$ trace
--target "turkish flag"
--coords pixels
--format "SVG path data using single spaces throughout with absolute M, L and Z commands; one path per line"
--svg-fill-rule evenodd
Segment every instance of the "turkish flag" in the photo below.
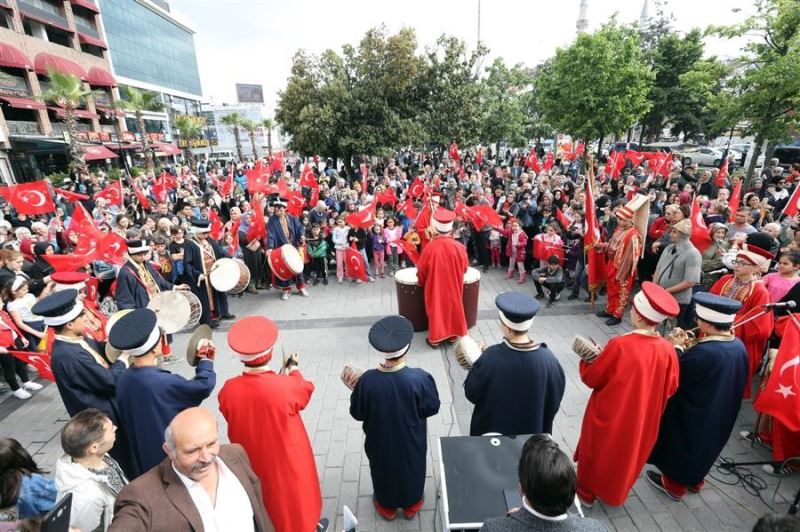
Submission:
M 47 184 L 44 180 L 10 186 L 1 193 L 5 196 L 18 213 L 28 215 L 36 215 L 55 212 L 55 205 L 51 198 Z
M 308 202 L 308 206 L 311 208 L 317 207 L 316 206 L 319 201 L 320 196 L 319 189 L 318 187 L 311 189 L 311 193 Z
M 403 212 L 408 219 L 412 220 L 416 218 L 418 214 L 416 208 L 414 207 L 412 199 L 409 197 L 402 203 L 397 207 L 398 212 Z
M 729 204 L 730 212 L 729 221 L 733 222 L 736 214 L 738 210 L 741 199 L 742 180 L 739 180 L 735 186 L 729 200 Z
M 240 221 L 237 221 L 232 224 L 230 231 L 232 235 L 232 239 L 231 246 L 234 252 L 239 249 L 239 231 Z
M 71 202 L 75 202 L 89 199 L 89 196 L 71 191 L 59 188 L 54 188 L 55 192 L 64 197 L 67 201 Z
M 410 197 L 415 199 L 420 197 L 424 194 L 425 190 L 425 186 L 422 178 L 418 176 L 412 182 L 408 189 L 407 194 Z
M 632 162 L 634 166 L 638 166 L 642 164 L 645 159 L 645 154 L 641 152 L 629 149 L 625 151 L 625 156 L 627 160 Z
M 346 262 L 346 273 L 347 277 L 355 279 L 360 279 L 363 281 L 367 281 L 368 279 L 365 260 L 361 253 L 353 247 L 346 248 L 346 254 L 345 258 Z
M 461 159 L 459 152 L 459 148 L 457 143 L 453 142 L 450 146 L 448 154 L 453 161 L 460 161 Z
M 532 149 L 526 158 L 525 163 L 525 167 L 529 168 L 533 170 L 538 173 L 541 169 L 538 158 L 536 152 Z
M 163 173 L 162 176 L 157 177 L 154 179 L 152 188 L 154 196 L 158 202 L 162 202 L 166 201 L 167 193 L 167 186 L 164 179 L 163 180 Z
M 376 202 L 381 205 L 391 205 L 392 208 L 397 204 L 398 200 L 394 188 L 388 187 L 386 191 L 381 192 L 376 195 Z
M 266 222 L 264 215 L 264 200 L 262 199 L 252 205 L 253 209 L 252 222 L 247 232 L 247 238 L 248 242 L 267 237 Z
M 779 349 L 765 387 L 759 394 L 754 403 L 754 409 L 764 414 L 769 414 L 781 422 L 791 431 L 800 431 L 800 328 L 790 320 L 784 331 Z M 795 318 L 800 318 L 800 313 L 794 313 Z
M 792 217 L 796 216 L 800 211 L 800 183 L 795 188 L 786 205 L 782 214 Z
M 707 248 L 711 246 L 713 242 L 702 214 L 699 203 L 699 198 L 695 196 L 692 203 L 691 214 L 691 218 L 692 230 L 690 240 L 692 243 L 698 250 L 702 254 Z
M 102 198 L 106 199 L 109 205 L 114 205 L 123 206 L 123 194 L 121 181 L 118 180 L 99 192 L 95 193 L 94 197 L 95 199 Z
M 570 161 L 575 159 L 575 155 L 573 151 L 573 147 L 572 143 L 568 143 L 570 144 L 566 144 L 562 145 L 562 149 L 563 153 L 562 158 L 563 158 Z
M 178 188 L 178 183 L 175 177 L 170 173 L 166 171 L 162 171 L 161 178 L 163 183 L 167 190 L 172 190 Z
M 594 179 L 592 167 L 590 166 L 589 174 L 586 184 L 586 195 L 585 218 L 584 224 L 585 228 L 584 247 L 586 253 L 588 286 L 590 291 L 593 292 L 599 288 L 605 279 L 605 254 L 596 247 L 601 241 L 601 228 L 596 213 L 592 183 Z
M 96 251 L 89 251 L 91 252 L 80 254 L 63 254 L 41 255 L 58 272 L 64 272 L 77 271 L 82 269 L 96 259 Z
M 534 236 L 533 249 L 533 257 L 539 260 L 546 262 L 550 256 L 555 255 L 559 258 L 559 264 L 563 265 L 564 259 L 564 249 L 563 245 L 545 241 L 542 234 Z
M 313 171 L 309 165 L 305 163 L 299 182 L 300 187 L 317 188 L 319 186 L 315 175 Z
M 247 189 L 250 194 L 260 193 L 266 193 L 266 190 L 269 183 L 269 174 L 256 167 L 247 171 L 246 173 L 247 181 Z
M 282 151 L 275 154 L 271 159 L 269 168 L 271 173 L 280 172 L 281 174 L 285 171 L 284 156 Z
M 103 235 L 95 225 L 92 218 L 81 203 L 76 203 L 73 212 L 67 231 L 67 237 L 72 241 L 73 236 L 76 243 L 74 251 L 79 254 L 83 254 L 94 249 Z
M 672 158 L 670 153 L 664 152 L 651 160 L 654 162 L 655 171 L 655 175 L 661 175 L 665 177 L 669 177 L 670 163 Z
M 224 226 L 219 216 L 215 210 L 211 209 L 209 211 L 209 219 L 211 223 L 210 228 L 211 229 L 210 234 L 213 240 L 220 240 L 222 236 Z
M 302 213 L 303 208 L 305 204 L 305 198 L 299 190 L 295 190 L 291 195 L 288 201 L 287 210 L 288 214 L 293 215 L 291 216 L 299 217 Z
M 470 220 L 476 230 L 480 230 L 483 226 L 488 225 L 495 227 L 502 227 L 503 222 L 498 213 L 493 210 L 490 205 L 478 205 L 480 206 L 466 207 L 466 210 L 469 214 Z
M 552 152 L 548 152 L 546 155 L 545 159 L 544 168 L 545 171 L 549 171 L 553 167 L 554 163 L 554 157 Z
M 556 218 L 561 225 L 565 228 L 569 227 L 572 222 L 568 216 L 564 214 L 560 207 L 556 207 Z
M 347 215 L 346 218 L 346 223 L 357 228 L 370 228 L 374 226 L 375 220 L 376 202 L 372 202 L 371 204 L 361 210 Z
M 579 143 L 576 149 L 576 153 L 579 157 L 583 155 L 585 151 L 585 144 L 583 143 Z
M 20 351 L 13 351 L 9 350 L 8 353 L 22 361 L 35 367 L 40 377 L 50 381 L 55 382 L 55 378 L 52 372 L 50 362 L 50 356 L 47 354 L 38 352 Z
M 234 183 L 234 179 L 233 172 L 230 172 L 226 180 L 225 180 L 220 188 L 220 194 L 223 196 L 228 196 L 233 193 Z
M 289 189 L 288 184 L 284 177 L 280 177 L 277 182 L 277 192 L 281 198 L 286 199 L 289 197 Z
M 605 174 L 610 177 L 614 178 L 619 176 L 621 170 L 625 163 L 624 152 L 620 152 L 612 151 L 609 155 L 606 162 L 605 169 Z
M 724 187 L 728 178 L 728 161 L 727 148 L 721 161 L 715 184 L 718 187 Z
M 134 184 L 132 184 L 132 188 L 140 205 L 141 205 L 143 209 L 148 210 L 150 209 L 150 205 L 148 199 L 140 189 Z
M 397 242 L 401 247 L 409 260 L 414 264 L 418 263 L 419 257 L 419 253 L 416 246 L 412 243 L 401 237 Z
M 115 233 L 107 233 L 100 241 L 97 249 L 98 259 L 115 264 L 122 264 L 125 260 L 125 254 L 127 250 L 127 246 L 125 238 Z

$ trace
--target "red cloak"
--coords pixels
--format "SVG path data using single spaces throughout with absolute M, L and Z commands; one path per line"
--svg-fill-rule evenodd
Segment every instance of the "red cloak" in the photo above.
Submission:
M 676 352 L 671 343 L 657 335 L 634 331 L 610 340 L 596 360 L 591 364 L 580 361 L 580 373 L 582 381 L 593 390 L 584 414 L 579 442 L 575 453 L 578 487 L 582 494 L 592 494 L 608 504 L 615 506 L 622 505 L 641 471 L 657 439 L 660 420 L 669 399 L 677 390 L 679 382 L 679 364 Z
M 745 390 L 744 399 L 751 398 L 752 388 L 752 376 L 756 373 L 766 348 L 767 342 L 774 326 L 772 312 L 767 312 L 757 318 L 734 329 L 734 335 L 743 342 L 747 350 L 750 363 L 750 368 L 748 380 Z M 742 303 L 742 307 L 736 315 L 734 323 L 742 321 L 755 315 L 762 310 L 761 306 L 770 303 L 769 292 L 760 280 L 751 283 L 749 289 L 739 290 L 736 294 L 728 295 L 730 283 L 734 278 L 733 274 L 725 274 L 710 289 L 711 293 L 735 299 Z
M 296 370 L 287 376 L 277 374 L 272 371 L 260 373 L 246 373 L 228 380 L 218 394 L 220 409 L 228 424 L 229 442 L 241 444 L 249 456 L 253 469 L 261 481 L 264 505 L 277 532 L 311 532 L 315 530 L 322 511 L 322 502 L 317 470 L 312 448 L 300 414 L 310 400 L 315 387 Z
M 463 279 L 469 263 L 465 247 L 447 235 L 435 237 L 423 250 L 417 264 L 418 283 L 424 290 L 426 312 L 429 322 L 428 339 L 435 344 L 452 337 L 465 336 L 468 331 L 463 304 Z

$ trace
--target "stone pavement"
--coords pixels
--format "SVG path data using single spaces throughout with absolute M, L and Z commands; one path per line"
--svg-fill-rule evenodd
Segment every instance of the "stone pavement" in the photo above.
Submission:
M 426 346 L 423 333 L 416 334 L 408 362 L 429 371 L 436 380 L 442 403 L 439 414 L 429 420 L 429 456 L 423 509 L 415 520 L 387 523 L 376 516 L 371 503 L 372 488 L 367 459 L 363 452 L 362 426 L 349 416 L 349 392 L 338 377 L 345 362 L 364 369 L 375 367 L 380 358 L 368 346 L 367 329 L 379 317 L 397 312 L 394 282 L 388 278 L 359 286 L 351 284 L 310 287 L 312 298 L 293 297 L 287 302 L 280 301 L 278 293 L 272 291 L 231 299 L 231 309 L 236 315 L 263 314 L 277 321 L 281 331 L 275 357 L 283 351 L 300 353 L 302 373 L 315 384 L 316 390 L 303 416 L 315 452 L 324 500 L 323 515 L 331 518 L 336 532 L 342 529 L 342 507 L 347 504 L 358 516 L 361 531 L 441 530 L 442 519 L 437 494 L 440 481 L 436 441 L 437 437 L 468 434 L 471 409 L 463 394 L 464 371 L 456 363 L 449 346 L 436 351 Z M 727 485 L 735 479 L 713 471 L 700 495 L 688 495 L 683 502 L 673 503 L 640 477 L 623 507 L 613 508 L 598 504 L 586 514 L 606 522 L 614 530 L 749 530 L 769 506 L 740 486 Z M 534 322 L 534 339 L 546 342 L 558 357 L 567 375 L 567 386 L 560 412 L 556 418 L 553 436 L 571 456 L 576 445 L 589 390 L 580 381 L 577 356 L 570 349 L 574 334 L 589 335 L 600 343 L 631 328 L 627 325 L 612 329 L 591 314 L 587 303 L 566 302 L 566 295 L 552 309 L 543 309 Z M 61 451 L 57 435 L 67 416 L 54 385 L 48 385 L 25 404 L 6 394 L 0 398 L 0 435 L 17 438 L 44 468 L 52 468 Z M 491 345 L 500 339 L 493 299 L 499 291 L 520 289 L 517 283 L 506 280 L 498 269 L 485 274 L 481 281 L 479 322 L 470 335 Z M 739 431 L 752 428 L 754 417 L 750 401 L 744 404 L 736 427 L 722 455 L 737 461 L 769 460 L 769 451 L 752 447 L 737 437 Z M 754 466 L 748 469 L 767 484 L 760 496 L 769 504 L 774 494 L 776 511 L 785 512 L 800 483 L 798 474 L 780 483 Z M 213 334 L 220 351 L 217 356 L 218 391 L 225 380 L 240 373 L 240 366 L 226 345 L 224 325 Z M 173 345 L 175 353 L 183 353 L 188 334 L 178 334 Z M 193 371 L 183 362 L 169 369 L 190 377 Z M 218 413 L 216 393 L 203 404 Z M 224 419 L 219 415 L 221 435 L 226 433 Z M 534 293 L 530 281 L 520 288 Z

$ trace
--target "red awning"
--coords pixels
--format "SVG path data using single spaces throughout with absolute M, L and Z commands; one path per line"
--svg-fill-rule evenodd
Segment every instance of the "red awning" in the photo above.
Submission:
M 25 54 L 15 47 L 8 44 L 0 43 L 0 66 L 30 70 L 32 63 L 25 55 Z
M 108 47 L 106 43 L 102 40 L 80 32 L 78 32 L 78 35 L 80 42 L 87 44 L 93 45 L 99 47 L 103 49 L 107 49 Z
M 44 103 L 40 101 L 25 98 L 21 98 L 4 96 L 0 96 L 0 100 L 7 102 L 11 107 L 19 109 L 40 110 L 47 109 Z
M 96 13 L 100 13 L 98 7 L 90 0 L 70 0 L 70 4 L 83 7 L 87 9 Z
M 88 79 L 88 75 L 82 67 L 73 61 L 47 53 L 39 53 L 34 60 L 34 71 L 38 74 L 47 76 L 50 69 L 65 73 L 72 74 L 84 81 Z
M 87 110 L 81 109 L 75 109 L 74 112 L 74 117 L 82 119 L 95 119 L 100 117 L 98 115 Z M 48 107 L 49 110 L 54 111 L 59 118 L 65 118 L 66 112 L 64 108 L 58 107 Z
M 59 22 L 53 21 L 46 18 L 42 16 L 38 16 L 24 11 L 24 6 L 20 11 L 20 15 L 24 18 L 38 22 L 42 24 L 54 27 L 68 33 L 73 33 L 73 30 L 70 30 L 68 26 Z
M 152 147 L 156 150 L 163 153 L 167 155 L 177 155 L 181 153 L 181 149 L 175 145 L 170 143 L 152 143 Z
M 88 145 L 82 145 L 81 148 L 84 154 L 85 160 L 90 161 L 103 159 L 116 158 L 118 157 L 118 155 L 104 146 L 99 144 L 92 144 Z
M 138 150 L 142 149 L 142 143 L 129 143 L 123 142 L 121 143 L 106 143 L 105 146 L 113 150 L 124 150 L 129 149 L 134 150 Z
M 88 81 L 92 86 L 111 87 L 117 86 L 117 82 L 113 75 L 108 71 L 98 67 L 92 67 L 88 73 Z

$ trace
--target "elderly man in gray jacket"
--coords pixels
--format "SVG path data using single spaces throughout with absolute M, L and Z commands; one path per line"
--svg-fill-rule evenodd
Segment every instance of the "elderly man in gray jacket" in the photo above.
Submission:
M 113 507 L 117 496 L 123 487 L 128 482 L 116 461 L 107 454 L 114 444 L 116 427 L 104 413 L 95 409 L 86 409 L 73 417 L 61 431 L 61 444 L 65 453 L 56 463 L 55 477 L 59 500 L 68 493 L 72 493 L 70 527 L 88 532 L 99 531 L 106 531 L 113 518 Z
M 694 286 L 700 283 L 702 271 L 702 257 L 700 253 L 690 240 L 692 229 L 692 222 L 687 219 L 682 219 L 671 226 L 668 232 L 669 243 L 660 257 L 654 274 L 653 281 L 673 295 L 679 304 L 681 309 L 677 321 L 677 326 L 687 330 L 694 327 L 694 321 L 691 304 Z M 670 317 L 662 326 L 665 333 L 675 327 L 676 321 Z

